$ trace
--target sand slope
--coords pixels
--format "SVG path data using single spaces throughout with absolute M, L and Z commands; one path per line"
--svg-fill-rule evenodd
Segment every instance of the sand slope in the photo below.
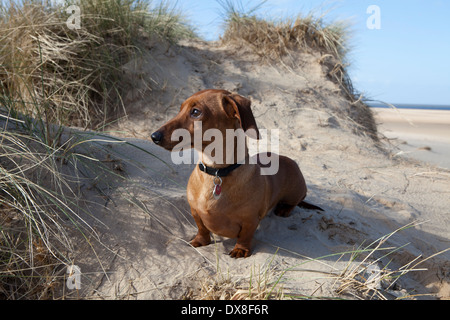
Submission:
M 327 70 L 319 61 L 320 55 L 300 53 L 285 61 L 285 65 L 260 65 L 254 55 L 212 43 L 190 42 L 177 47 L 148 46 L 151 56 L 139 58 L 124 67 L 124 78 L 135 79 L 126 99 L 128 118 L 117 124 L 115 136 L 129 143 L 122 143 L 102 137 L 104 141 L 79 150 L 94 158 L 112 160 L 117 176 L 112 175 L 107 183 L 97 184 L 89 180 L 80 188 L 91 214 L 83 214 L 95 231 L 89 233 L 90 245 L 73 230 L 75 251 L 73 262 L 81 268 L 82 289 L 78 292 L 65 291 L 66 297 L 160 299 L 195 298 L 212 288 L 211 284 L 246 287 L 251 276 L 266 270 L 270 281 L 280 278 L 284 293 L 320 297 L 334 297 L 340 283 L 336 276 L 346 268 L 351 256 L 338 254 L 366 245 L 414 221 L 426 222 L 415 227 L 399 232 L 387 240 L 385 247 L 403 247 L 374 264 L 381 268 L 398 268 L 420 256 L 419 261 L 449 247 L 450 172 L 422 163 L 391 159 L 388 145 L 383 142 L 378 146 L 367 136 L 354 134 L 358 127 L 341 112 L 350 105 L 339 93 L 339 88 L 326 77 Z M 235 260 L 226 255 L 234 246 L 235 240 L 216 237 L 216 243 L 196 250 L 187 244 L 197 231 L 186 200 L 186 183 L 194 165 L 172 165 L 169 153 L 148 141 L 149 134 L 176 114 L 182 101 L 197 91 L 207 88 L 223 88 L 251 98 L 258 128 L 280 129 L 280 153 L 292 157 L 300 165 L 309 187 L 307 200 L 326 209 L 323 213 L 296 208 L 289 218 L 281 218 L 270 214 L 262 222 L 254 238 L 253 254 L 250 258 Z M 446 252 L 427 261 L 418 267 L 428 271 L 412 272 L 402 277 L 386 296 L 390 298 L 407 294 L 434 293 L 439 297 L 449 297 L 450 252 Z M 379 259 L 385 251 L 374 254 Z

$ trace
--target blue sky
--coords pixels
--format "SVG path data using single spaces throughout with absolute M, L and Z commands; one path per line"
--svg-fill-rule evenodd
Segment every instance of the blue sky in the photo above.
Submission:
M 366 97 L 393 103 L 426 104 L 439 104 L 450 105 L 450 0 L 355 0 L 268 0 L 258 13 L 262 16 L 276 19 L 301 13 L 305 14 L 315 9 L 318 14 L 328 11 L 328 19 L 343 19 L 350 21 L 352 34 L 350 42 L 351 50 L 348 59 L 350 63 L 349 71 L 356 89 L 365 93 Z M 195 26 L 199 34 L 207 40 L 217 40 L 223 30 L 220 4 L 213 0 L 178 0 L 177 5 Z M 367 22 L 371 15 L 366 12 L 370 5 L 377 5 L 380 10 L 380 29 L 368 29 Z M 245 7 L 250 8 L 260 1 L 247 1 L 241 0 Z

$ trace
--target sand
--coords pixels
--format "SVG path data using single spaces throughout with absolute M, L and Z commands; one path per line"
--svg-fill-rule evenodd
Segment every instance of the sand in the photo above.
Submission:
M 400 109 L 389 109 L 377 108 L 373 110 L 379 123 L 379 129 L 387 138 L 392 139 L 391 142 L 399 148 L 398 155 L 421 160 L 450 170 L 450 111 L 430 110 Z
M 359 131 L 353 122 L 340 114 L 342 109 L 352 107 L 340 94 L 339 87 L 327 77 L 327 70 L 319 62 L 320 54 L 297 53 L 281 65 L 259 64 L 258 58 L 245 51 L 200 41 L 184 42 L 180 47 L 149 46 L 149 55 L 137 59 L 124 66 L 124 78 L 135 79 L 125 100 L 128 116 L 110 130 L 112 138 L 102 136 L 100 141 L 80 145 L 77 151 L 92 158 L 110 161 L 115 174 L 99 182 L 93 179 L 99 174 L 93 169 L 79 189 L 85 200 L 87 212 L 80 213 L 92 228 L 85 231 L 88 242 L 74 229 L 70 231 L 74 248 L 71 262 L 81 269 L 81 289 L 77 291 L 64 290 L 65 298 L 120 299 L 165 299 L 236 298 L 237 289 L 247 290 L 251 283 L 257 293 L 255 278 L 270 287 L 278 282 L 275 292 L 280 291 L 287 296 L 363 298 L 372 297 L 356 290 L 339 291 L 340 285 L 350 284 L 352 268 L 360 272 L 354 279 L 378 279 L 389 270 L 406 270 L 407 266 L 421 269 L 404 274 L 399 280 L 373 281 L 366 288 L 377 288 L 388 299 L 418 294 L 418 298 L 449 298 L 450 252 L 438 253 L 449 248 L 450 204 L 450 172 L 426 162 L 413 161 L 395 156 L 396 148 L 386 140 L 377 143 Z M 253 112 L 260 129 L 280 129 L 280 153 L 291 157 L 299 164 L 308 185 L 308 201 L 324 208 L 324 212 L 296 208 L 289 218 L 280 218 L 271 213 L 262 221 L 254 237 L 252 257 L 234 260 L 228 256 L 236 241 L 216 236 L 212 245 L 195 249 L 187 243 L 196 235 L 196 226 L 191 216 L 186 197 L 186 187 L 193 165 L 173 165 L 169 153 L 149 141 L 149 135 L 178 112 L 180 104 L 192 94 L 206 88 L 221 88 L 236 92 L 251 99 Z M 375 252 L 369 257 L 348 253 L 377 243 L 383 238 L 382 247 L 392 249 Z M 397 232 L 390 237 L 382 238 L 407 225 L 408 229 Z

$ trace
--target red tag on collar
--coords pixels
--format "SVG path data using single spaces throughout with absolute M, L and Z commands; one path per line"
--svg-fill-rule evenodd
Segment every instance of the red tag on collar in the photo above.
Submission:
M 221 194 L 222 188 L 220 185 L 215 185 L 214 190 L 214 195 L 219 196 Z

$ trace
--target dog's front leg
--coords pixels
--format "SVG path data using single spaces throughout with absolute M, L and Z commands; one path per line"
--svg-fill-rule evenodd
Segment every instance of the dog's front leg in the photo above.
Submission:
M 195 237 L 190 243 L 193 247 L 199 247 L 209 245 L 211 242 L 210 232 L 204 225 L 201 219 L 196 210 L 195 210 L 191 208 L 191 212 L 197 225 L 198 229 L 197 235 Z
M 245 223 L 242 227 L 240 232 L 238 236 L 237 242 L 234 248 L 229 255 L 234 258 L 243 258 L 241 257 L 248 258 L 251 254 L 251 247 L 253 236 L 258 226 L 259 221 L 250 223 L 246 224 Z

